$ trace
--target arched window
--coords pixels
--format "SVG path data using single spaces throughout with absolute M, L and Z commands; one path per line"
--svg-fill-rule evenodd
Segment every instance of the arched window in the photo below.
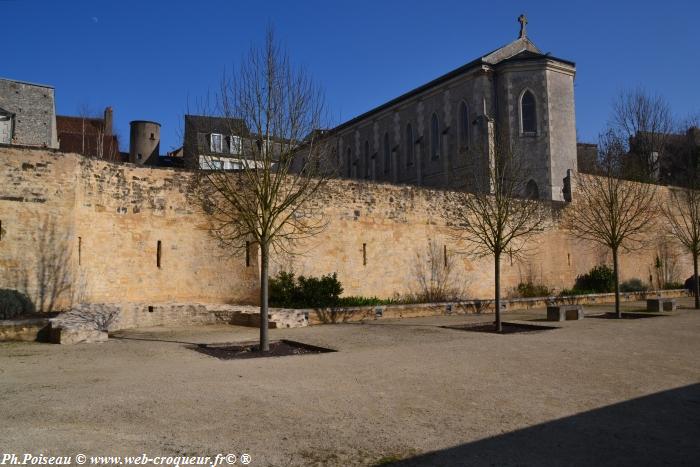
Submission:
M 384 135 L 383 147 L 384 157 L 384 173 L 389 173 L 391 168 L 391 151 L 389 141 L 389 136 L 386 132 Z
M 433 113 L 431 119 L 431 159 L 438 159 L 440 155 L 440 141 L 439 126 L 439 122 L 437 114 Z
M 459 114 L 459 129 L 460 147 L 465 148 L 469 147 L 469 117 L 468 108 L 465 102 L 463 100 L 460 105 Z
M 346 155 L 347 173 L 348 177 L 352 177 L 352 152 L 351 147 L 348 146 L 347 150 L 346 151 Z
M 521 126 L 522 133 L 528 133 L 535 134 L 537 131 L 537 115 L 535 98 L 531 91 L 527 90 L 522 95 L 520 104 Z
M 406 127 L 406 165 L 411 167 L 414 163 L 414 139 L 412 127 L 410 123 Z
M 525 195 L 527 199 L 539 199 L 539 191 L 537 183 L 533 180 L 529 180 L 526 186 L 526 191 Z
M 365 140 L 364 147 L 364 164 L 365 178 L 370 178 L 370 157 L 369 142 Z

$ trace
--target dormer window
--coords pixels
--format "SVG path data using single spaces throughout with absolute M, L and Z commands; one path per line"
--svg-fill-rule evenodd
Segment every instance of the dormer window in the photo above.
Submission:
M 240 137 L 235 135 L 231 135 L 230 137 L 229 135 L 229 152 L 232 154 L 240 155 L 241 153 L 241 139 Z
M 210 136 L 210 151 L 212 152 L 219 153 L 223 152 L 222 147 L 222 134 L 212 133 Z

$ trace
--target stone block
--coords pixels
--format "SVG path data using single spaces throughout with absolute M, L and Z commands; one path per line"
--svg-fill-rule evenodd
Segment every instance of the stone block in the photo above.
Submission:
M 50 341 L 55 344 L 70 345 L 81 343 L 97 343 L 106 342 L 108 339 L 108 333 L 94 329 L 80 328 L 68 328 L 59 327 L 55 328 L 52 328 L 50 334 Z
M 655 312 L 672 311 L 676 310 L 677 308 L 676 300 L 667 298 L 656 298 L 654 299 L 647 299 L 647 311 Z
M 0 321 L 0 342 L 9 341 L 38 341 L 45 340 L 45 335 L 49 325 L 49 320 L 45 318 L 33 318 L 35 319 L 12 320 L 4 320 Z
M 584 318 L 583 309 L 582 305 L 556 305 L 547 307 L 547 321 L 579 320 Z

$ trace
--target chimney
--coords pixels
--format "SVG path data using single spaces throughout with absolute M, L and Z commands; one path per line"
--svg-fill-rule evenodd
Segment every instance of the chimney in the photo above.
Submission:
M 112 135 L 113 125 L 113 111 L 111 106 L 109 106 L 105 108 L 104 115 L 104 127 L 105 135 Z

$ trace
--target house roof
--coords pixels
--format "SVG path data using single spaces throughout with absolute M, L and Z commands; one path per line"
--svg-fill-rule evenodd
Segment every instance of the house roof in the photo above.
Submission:
M 14 114 L 15 113 L 6 110 L 0 107 L 0 115 L 13 116 Z
M 56 121 L 57 133 L 78 133 L 95 134 L 101 131 L 104 131 L 104 119 L 91 117 L 67 116 L 56 116 Z
M 568 61 L 553 57 L 548 54 L 544 54 L 537 48 L 535 44 L 526 37 L 521 37 L 510 43 L 496 49 L 449 72 L 425 84 L 418 87 L 343 123 L 333 129 L 332 131 L 337 131 L 352 125 L 358 121 L 366 118 L 371 115 L 386 109 L 453 78 L 461 75 L 475 68 L 484 66 L 491 67 L 507 61 L 514 61 L 538 59 L 546 58 L 552 60 L 558 61 L 575 66 L 574 62 Z
M 185 115 L 185 123 L 186 131 L 189 126 L 199 132 L 218 133 L 226 134 L 235 133 L 241 136 L 249 136 L 249 131 L 244 121 L 240 118 L 194 115 Z

